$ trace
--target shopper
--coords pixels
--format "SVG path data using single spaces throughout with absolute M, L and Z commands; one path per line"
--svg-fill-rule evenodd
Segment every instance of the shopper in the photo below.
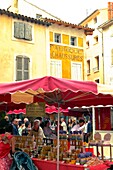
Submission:
M 67 134 L 67 125 L 64 119 L 65 118 L 61 118 L 61 124 L 62 130 L 66 132 Z
M 50 127 L 50 122 L 51 121 L 47 120 L 45 121 L 45 125 L 43 129 L 44 133 L 45 136 L 53 139 L 56 138 L 56 135 L 55 135 Z
M 38 137 L 42 139 L 46 137 L 45 136 L 43 130 L 40 126 L 40 120 L 36 119 L 35 119 L 33 123 L 33 126 L 31 130 L 29 135 L 31 136 Z
M 31 128 L 31 124 L 28 120 L 25 124 L 25 127 L 22 131 L 22 136 L 28 136 L 30 134 Z
M 71 131 L 73 132 L 74 131 L 80 131 L 84 132 L 85 128 L 85 123 L 84 119 L 80 119 L 79 122 L 79 123 L 72 127 Z
M 68 119 L 67 128 L 69 135 L 72 128 L 72 119 L 70 118 Z
M 9 170 L 12 162 L 12 157 L 11 159 L 10 150 L 13 154 L 15 151 L 15 139 L 13 135 L 12 136 L 12 132 L 13 128 L 11 124 L 10 124 L 6 126 L 5 133 L 3 134 L 1 134 L 0 145 L 0 170 Z
M 44 123 L 45 125 L 43 118 L 41 117 L 36 117 L 35 119 L 41 120 L 40 121 L 40 126 L 43 130 L 44 126 Z
M 13 131 L 13 135 L 19 135 L 18 128 L 19 122 L 17 118 L 14 118 L 12 121 Z
M 22 136 L 22 133 L 24 125 L 22 121 L 19 121 L 19 125 L 18 130 L 20 136 Z
M 74 116 L 72 119 L 72 127 L 73 127 L 77 124 L 76 119 Z

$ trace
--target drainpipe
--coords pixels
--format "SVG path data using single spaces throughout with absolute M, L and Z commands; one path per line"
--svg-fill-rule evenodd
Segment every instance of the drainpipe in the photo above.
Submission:
M 103 65 L 103 84 L 105 84 L 104 71 L 104 50 L 103 37 L 103 29 L 97 28 L 97 30 L 101 33 L 102 41 L 102 45 L 101 43 L 102 47 L 102 53 Z

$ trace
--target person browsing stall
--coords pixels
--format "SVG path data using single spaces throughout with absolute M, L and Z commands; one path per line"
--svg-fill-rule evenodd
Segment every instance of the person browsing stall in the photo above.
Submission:
M 5 129 L 5 133 L 0 135 L 0 170 L 10 170 L 11 162 L 12 164 L 12 159 L 10 153 L 10 152 L 13 153 L 15 152 L 15 138 L 12 134 L 13 128 L 11 124 L 7 125 Z
M 45 136 L 43 130 L 40 126 L 40 120 L 36 119 L 35 119 L 33 123 L 33 127 L 31 129 L 29 136 L 34 136 L 35 138 L 38 137 L 42 139 L 46 137 Z
M 50 122 L 51 121 L 47 120 L 45 121 L 45 125 L 43 129 L 44 133 L 45 136 L 53 139 L 56 138 L 56 135 L 55 135 L 50 127 Z
M 18 119 L 16 118 L 15 117 L 12 121 L 13 133 L 13 135 L 19 135 L 18 127 L 19 123 Z
M 67 125 L 64 119 L 65 118 L 61 118 L 61 126 L 63 131 L 67 132 Z
M 80 119 L 78 125 L 77 123 L 74 127 L 73 126 L 71 130 L 72 132 L 75 131 L 82 131 L 82 133 L 85 129 L 85 123 L 84 119 Z

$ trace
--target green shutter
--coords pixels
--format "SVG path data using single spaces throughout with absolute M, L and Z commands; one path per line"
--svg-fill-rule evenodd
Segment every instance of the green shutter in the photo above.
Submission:
M 26 80 L 29 79 L 29 65 L 30 59 L 25 56 L 20 56 L 22 55 L 16 57 L 16 80 L 18 81 L 22 80 Z
M 25 26 L 24 29 L 25 27 L 24 32 L 25 30 L 24 34 L 25 32 L 25 37 L 23 37 L 27 40 L 31 41 L 32 39 L 32 26 L 28 24 L 23 25 Z
M 30 62 L 29 58 L 25 57 L 23 58 L 24 60 L 24 68 L 23 72 L 24 70 L 24 75 L 23 79 L 25 80 L 29 79 L 29 62 Z
M 22 80 L 22 56 L 17 56 L 16 59 L 16 80 L 18 81 Z
M 23 39 L 25 38 L 24 33 L 24 23 L 20 22 L 19 25 L 19 27 L 20 31 L 19 29 L 20 33 L 20 38 Z
M 15 38 L 24 39 L 24 23 L 20 22 L 14 22 L 14 36 Z
M 19 22 L 14 22 L 14 37 L 16 38 L 20 38 L 19 29 Z

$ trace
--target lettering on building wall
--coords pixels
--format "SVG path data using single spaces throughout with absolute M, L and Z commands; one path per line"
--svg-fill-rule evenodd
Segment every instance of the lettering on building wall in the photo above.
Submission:
M 84 52 L 83 49 L 74 48 L 65 46 L 55 45 L 51 44 L 50 47 L 51 59 L 66 59 L 71 60 L 75 61 L 73 60 L 79 61 L 83 61 Z

